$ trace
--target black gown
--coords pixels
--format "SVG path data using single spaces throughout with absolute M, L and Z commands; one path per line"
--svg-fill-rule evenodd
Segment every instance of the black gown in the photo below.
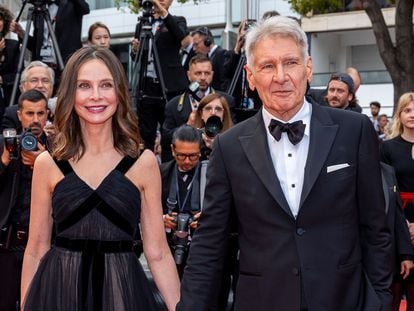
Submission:
M 73 170 L 67 161 L 56 162 L 65 176 L 55 187 L 52 197 L 52 205 L 56 234 L 54 246 L 45 254 L 29 287 L 25 302 L 25 310 L 140 310 L 147 311 L 160 309 L 155 300 L 153 292 L 136 254 L 132 250 L 132 241 L 140 213 L 140 193 L 134 184 L 124 176 L 135 160 L 126 156 L 108 175 L 95 190 L 88 186 Z

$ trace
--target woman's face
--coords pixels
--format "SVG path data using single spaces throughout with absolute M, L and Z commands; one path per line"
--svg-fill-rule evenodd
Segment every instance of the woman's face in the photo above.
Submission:
M 223 122 L 224 114 L 224 109 L 222 103 L 221 103 L 219 98 L 216 98 L 206 105 L 203 108 L 201 117 L 204 122 L 205 123 L 206 123 L 208 118 L 213 115 L 218 116 Z
M 110 36 L 108 32 L 108 31 L 104 28 L 99 27 L 95 29 L 92 34 L 92 44 L 100 47 L 109 48 L 110 44 Z
M 412 101 L 401 111 L 400 116 L 400 120 L 403 127 L 409 129 L 414 130 L 414 101 Z
M 114 80 L 108 68 L 101 60 L 93 59 L 83 64 L 80 68 L 78 74 L 75 101 L 75 110 L 81 120 L 81 124 L 93 124 L 97 125 L 111 122 L 112 118 L 115 113 L 118 106 Z

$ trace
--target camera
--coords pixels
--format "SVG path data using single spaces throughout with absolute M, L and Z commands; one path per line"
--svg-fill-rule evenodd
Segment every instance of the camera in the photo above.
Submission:
M 205 124 L 204 132 L 209 138 L 213 138 L 218 134 L 220 133 L 223 127 L 223 124 L 221 120 L 218 116 L 213 115 L 208 118 Z
M 151 0 L 139 0 L 138 5 L 139 3 L 139 7 L 143 9 L 143 12 L 144 16 L 151 16 L 153 12 L 153 1 Z
M 38 150 L 37 145 L 38 141 L 36 136 L 32 133 L 32 129 L 30 128 L 28 128 L 20 137 L 20 147 L 22 151 L 34 151 Z
M 33 5 L 37 7 L 39 7 L 54 3 L 57 1 L 53 0 L 28 0 L 28 3 Z
M 174 230 L 173 237 L 174 260 L 177 265 L 179 265 L 183 263 L 186 257 L 191 242 L 190 229 L 190 225 L 194 220 L 193 216 L 187 213 L 179 213 L 174 216 L 173 212 L 176 207 L 177 201 L 170 202 L 172 200 L 167 199 L 168 212 L 169 216 L 173 217 L 173 221 L 176 225 L 176 229 Z

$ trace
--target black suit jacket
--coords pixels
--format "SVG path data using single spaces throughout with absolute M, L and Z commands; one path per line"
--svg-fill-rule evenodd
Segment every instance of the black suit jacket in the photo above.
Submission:
M 169 13 L 163 21 L 161 28 L 155 33 L 154 38 L 155 43 L 159 58 L 162 74 L 165 84 L 167 94 L 183 92 L 188 87 L 188 81 L 183 67 L 181 64 L 181 57 L 179 53 L 181 46 L 181 41 L 188 33 L 186 19 L 181 16 L 174 16 Z M 138 23 L 135 32 L 135 38 L 140 39 L 141 27 L 141 23 Z M 131 57 L 135 59 L 135 54 L 131 53 Z M 160 77 L 159 73 L 156 74 Z
M 215 50 L 210 57 L 211 61 L 212 61 L 213 69 L 214 73 L 212 82 L 211 84 L 214 89 L 225 92 L 227 88 L 229 82 L 225 74 L 224 65 L 226 63 L 229 56 L 228 51 L 218 46 Z
M 389 288 L 391 281 L 391 236 L 386 224 L 378 152 L 378 140 L 371 123 L 365 115 L 313 105 L 310 127 L 310 141 L 299 211 L 296 220 L 292 215 L 274 169 L 267 141 L 266 131 L 261 113 L 235 126 L 216 138 L 207 173 L 207 182 L 203 213 L 192 243 L 190 254 L 181 289 L 181 301 L 176 310 L 206 310 L 213 290 L 220 276 L 230 221 L 235 218 L 238 226 L 240 253 L 240 272 L 236 294 L 235 310 L 273 310 L 296 311 L 300 309 L 301 295 L 305 293 L 308 311 L 357 310 L 389 310 L 391 303 Z M 335 170 L 335 164 L 343 167 Z
M 0 118 L 4 111 L 4 107 L 8 106 L 12 92 L 14 81 L 16 75 L 19 56 L 20 54 L 20 45 L 18 41 L 9 39 L 5 39 L 6 46 L 4 51 L 0 53 L 0 58 L 4 55 L 4 61 L 0 63 L 0 76 L 2 77 L 3 83 L 0 87 L 2 88 L 4 95 L 3 99 L 0 93 Z
M 90 13 L 89 4 L 84 0 L 59 0 L 58 2 L 59 6 L 55 20 L 56 21 L 52 21 L 55 25 L 55 33 L 58 45 L 64 62 L 77 50 L 82 47 L 81 38 L 82 22 L 83 16 Z M 42 45 L 44 25 L 41 19 L 39 21 L 37 15 L 35 15 L 33 21 L 35 26 L 33 36 L 29 38 L 28 48 L 32 53 L 32 60 L 41 60 L 40 51 Z

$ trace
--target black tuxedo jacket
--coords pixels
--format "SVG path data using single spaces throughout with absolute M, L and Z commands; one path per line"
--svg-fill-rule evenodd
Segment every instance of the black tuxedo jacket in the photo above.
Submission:
M 188 33 L 186 19 L 181 16 L 174 16 L 169 13 L 163 21 L 161 28 L 155 33 L 154 38 L 155 43 L 159 58 L 162 74 L 165 84 L 167 94 L 183 92 L 188 87 L 188 80 L 181 62 L 181 57 L 179 53 L 181 46 L 181 41 Z M 141 27 L 141 23 L 138 23 L 135 32 L 135 38 L 140 39 Z M 135 54 L 131 53 L 131 57 L 135 59 Z M 159 73 L 156 74 L 160 77 Z
M 58 3 L 59 7 L 54 21 L 52 21 L 55 25 L 55 33 L 58 45 L 64 62 L 77 50 L 82 47 L 81 38 L 82 22 L 83 16 L 90 13 L 89 4 L 84 0 L 59 0 Z M 28 48 L 32 53 L 32 60 L 41 60 L 40 51 L 43 41 L 43 37 L 44 23 L 42 23 L 42 19 L 38 19 L 35 15 L 33 20 L 34 26 L 34 36 L 29 38 Z
M 203 214 L 193 240 L 189 258 L 181 288 L 181 300 L 176 310 L 206 310 L 212 293 L 221 272 L 230 221 L 235 218 L 238 226 L 240 253 L 240 272 L 236 294 L 235 310 L 273 310 L 298 311 L 301 307 L 301 294 L 304 294 L 308 311 L 357 310 L 389 310 L 391 303 L 389 288 L 391 281 L 391 238 L 385 219 L 383 195 L 379 163 L 378 140 L 371 123 L 365 115 L 313 105 L 310 127 L 310 141 L 298 216 L 293 217 L 275 172 L 271 158 L 261 111 L 253 117 L 235 126 L 216 138 L 208 169 Z

